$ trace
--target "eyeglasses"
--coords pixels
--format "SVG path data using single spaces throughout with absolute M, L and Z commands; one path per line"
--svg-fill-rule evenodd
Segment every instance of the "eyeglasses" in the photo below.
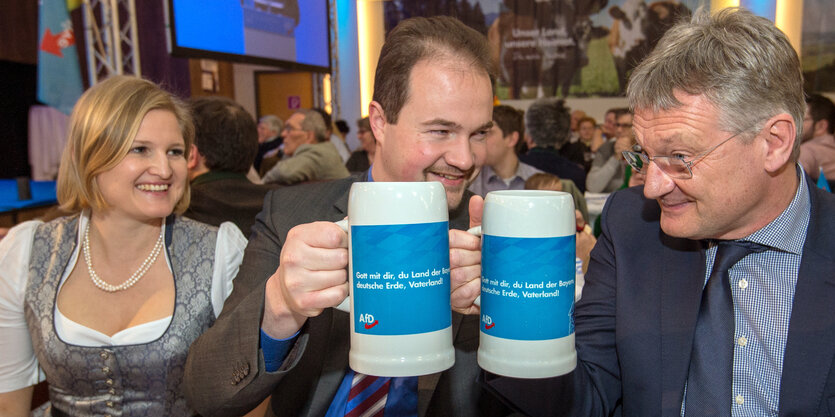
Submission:
M 655 162 L 656 166 L 669 177 L 676 179 L 689 179 L 693 177 L 692 167 L 712 152 L 727 142 L 745 132 L 745 130 L 731 136 L 709 149 L 695 156 L 689 160 L 685 160 L 682 155 L 676 155 L 658 156 L 650 157 L 645 152 L 623 151 L 622 154 L 627 162 L 635 172 L 646 174 L 646 170 L 650 162 Z
M 301 128 L 297 128 L 286 123 L 282 130 L 282 132 L 287 132 L 300 131 L 304 130 Z
M 630 128 L 634 125 L 631 123 L 615 123 L 615 126 L 619 128 Z

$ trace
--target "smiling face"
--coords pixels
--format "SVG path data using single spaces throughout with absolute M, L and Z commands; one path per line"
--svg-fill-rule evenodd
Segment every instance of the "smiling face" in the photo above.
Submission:
M 357 132 L 357 136 L 360 142 L 362 149 L 372 154 L 375 150 L 376 143 L 375 139 L 371 130 L 364 127 L 360 127 Z
M 373 102 L 370 109 L 371 125 L 378 142 L 372 174 L 375 181 L 439 181 L 445 188 L 449 207 L 454 208 L 458 206 L 471 178 L 484 163 L 486 154 L 485 137 L 492 123 L 492 89 L 490 79 L 486 73 L 476 70 L 467 63 L 447 56 L 421 60 L 413 67 L 410 77 L 408 98 L 401 110 L 396 125 L 386 122 L 384 111 L 377 102 Z
M 764 226 L 773 219 L 773 200 L 769 199 L 769 176 L 765 164 L 767 146 L 764 139 L 759 135 L 751 140 L 736 138 L 722 145 L 692 166 L 693 177 L 689 179 L 674 179 L 662 172 L 655 163 L 649 163 L 646 174 L 644 193 L 647 198 L 658 200 L 661 209 L 660 227 L 668 235 L 693 239 L 735 239 L 744 237 Z M 682 103 L 681 107 L 665 111 L 635 110 L 634 125 L 637 140 L 649 156 L 680 155 L 687 161 L 736 133 L 719 130 L 717 126 L 719 111 L 704 97 L 677 93 L 676 98 Z
M 187 163 L 184 156 L 185 150 L 184 140 L 177 119 L 173 113 L 163 110 L 152 110 L 146 114 L 142 121 L 128 153 L 115 167 L 98 175 L 95 180 L 108 207 L 106 211 L 112 214 L 123 216 L 142 221 L 159 219 L 170 215 L 185 191 L 187 178 Z

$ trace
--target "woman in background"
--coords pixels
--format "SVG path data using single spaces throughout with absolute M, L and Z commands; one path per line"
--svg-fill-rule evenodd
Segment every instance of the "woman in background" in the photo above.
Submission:
M 122 415 L 194 415 L 183 394 L 182 375 L 189 345 L 213 323 L 230 291 L 247 241 L 231 222 L 216 228 L 177 216 L 189 203 L 186 162 L 194 132 L 190 116 L 181 101 L 149 81 L 120 75 L 93 86 L 80 98 L 70 118 L 69 136 L 59 172 L 57 194 L 62 209 L 75 214 L 45 223 L 38 221 L 25 222 L 11 229 L 0 246 L 0 415 L 28 415 L 34 385 L 45 378 L 49 385 L 50 411 L 53 416 Z
M 356 121 L 358 129 L 357 136 L 361 144 L 360 148 L 352 153 L 346 164 L 348 171 L 352 173 L 364 172 L 368 170 L 373 162 L 376 146 L 376 140 L 370 126 L 369 118 L 365 117 Z

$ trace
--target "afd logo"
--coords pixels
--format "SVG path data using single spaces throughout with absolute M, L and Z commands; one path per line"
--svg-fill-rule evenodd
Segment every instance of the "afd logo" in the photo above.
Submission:
M 483 313 L 481 321 L 484 323 L 484 327 L 487 331 L 488 330 L 494 327 L 495 323 L 491 320 L 493 319 L 488 315 L 484 314 Z
M 372 328 L 378 324 L 380 323 L 374 318 L 375 317 L 371 314 L 365 313 L 359 315 L 359 322 L 364 324 L 365 329 L 367 330 Z

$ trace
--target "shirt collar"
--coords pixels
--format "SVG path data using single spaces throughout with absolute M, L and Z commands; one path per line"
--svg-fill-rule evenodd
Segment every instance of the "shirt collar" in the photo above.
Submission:
M 494 178 L 498 180 L 504 180 L 499 177 L 491 167 L 485 164 L 482 168 L 484 178 L 488 181 Z M 516 178 L 520 178 L 524 180 L 524 166 L 525 164 L 520 161 L 518 161 L 517 167 L 513 175 L 509 180 L 512 180 Z
M 799 178 L 798 186 L 795 196 L 787 208 L 775 219 L 767 225 L 743 239 L 762 244 L 783 251 L 795 254 L 801 254 L 809 222 L 811 205 L 809 192 L 805 173 L 802 167 L 797 163 L 797 174 Z

